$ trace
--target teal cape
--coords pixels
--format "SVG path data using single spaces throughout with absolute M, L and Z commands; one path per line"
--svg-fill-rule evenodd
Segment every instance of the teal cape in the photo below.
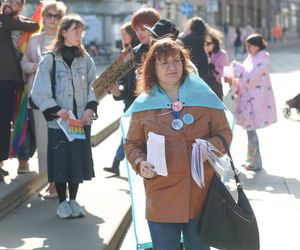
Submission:
M 206 83 L 197 75 L 193 73 L 189 73 L 186 77 L 183 83 L 180 87 L 179 92 L 179 101 L 183 102 L 184 106 L 200 106 L 212 108 L 225 110 L 227 108 L 224 104 L 216 95 Z M 161 109 L 171 109 L 171 102 L 168 96 L 165 91 L 160 88 L 158 84 L 156 84 L 149 93 L 143 93 L 137 97 L 133 103 L 125 113 L 124 116 L 131 116 L 135 112 L 139 112 L 148 110 Z

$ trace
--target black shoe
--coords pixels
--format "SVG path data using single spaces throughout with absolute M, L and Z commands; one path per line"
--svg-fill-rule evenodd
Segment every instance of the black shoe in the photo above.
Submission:
M 118 168 L 112 168 L 106 167 L 102 169 L 105 169 L 103 170 L 111 173 L 113 173 L 117 176 L 119 176 L 120 175 L 119 170 Z
M 4 182 L 4 177 L 2 173 L 0 173 L 0 183 L 3 182 Z
M 4 176 L 8 176 L 9 174 L 9 172 L 1 168 L 0 169 L 0 173 Z

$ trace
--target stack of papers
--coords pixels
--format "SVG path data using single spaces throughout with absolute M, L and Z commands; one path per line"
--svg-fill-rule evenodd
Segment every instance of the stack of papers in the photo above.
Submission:
M 152 132 L 148 132 L 147 149 L 147 162 L 151 163 L 154 167 L 154 171 L 155 171 L 157 175 L 167 176 L 168 174 L 166 162 L 165 151 L 165 137 L 161 135 L 156 134 Z

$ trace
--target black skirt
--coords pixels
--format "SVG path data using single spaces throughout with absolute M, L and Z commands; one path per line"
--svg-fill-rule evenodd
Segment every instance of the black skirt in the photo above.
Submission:
M 86 138 L 85 140 L 80 140 L 76 139 L 70 143 L 65 135 L 61 129 L 48 128 L 48 153 L 47 157 L 48 163 L 48 182 L 63 183 L 69 182 L 72 183 L 81 183 L 85 180 L 90 180 L 95 176 L 94 172 L 92 155 L 90 139 L 91 130 L 91 126 L 86 126 L 84 127 Z

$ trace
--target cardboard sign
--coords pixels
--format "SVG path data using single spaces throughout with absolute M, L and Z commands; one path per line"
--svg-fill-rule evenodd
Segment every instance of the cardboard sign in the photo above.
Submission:
M 109 88 L 111 84 L 116 83 L 121 78 L 135 66 L 135 57 L 132 48 L 127 48 L 119 55 L 117 59 L 113 61 L 111 65 L 97 78 L 93 84 L 94 93 L 95 93 L 97 100 L 101 99 L 106 95 Z

